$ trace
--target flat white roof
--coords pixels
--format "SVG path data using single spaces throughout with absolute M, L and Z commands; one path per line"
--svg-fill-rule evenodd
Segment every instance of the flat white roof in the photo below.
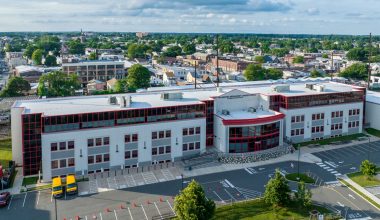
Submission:
M 228 115 L 221 114 L 221 112 L 218 112 L 216 115 L 225 120 L 240 120 L 249 119 L 264 118 L 277 115 L 282 113 L 280 113 L 273 111 L 268 111 L 258 110 L 258 111 L 254 113 L 246 111 L 230 111 Z
M 378 92 L 368 91 L 366 97 L 366 101 L 369 102 L 377 104 L 380 104 L 380 92 Z
M 104 60 L 95 60 L 93 61 L 82 61 L 75 63 L 63 63 L 62 66 L 79 66 L 96 65 L 113 65 L 117 64 L 118 65 L 123 64 L 123 66 L 125 62 L 123 61 Z
M 21 107 L 25 108 L 24 113 L 44 113 L 44 115 L 58 115 L 75 114 L 95 112 L 114 111 L 125 109 L 134 109 L 173 106 L 199 104 L 203 101 L 208 100 L 221 95 L 230 91 L 236 89 L 252 94 L 272 95 L 279 94 L 286 96 L 308 95 L 355 91 L 355 88 L 349 85 L 342 84 L 331 82 L 322 82 L 317 84 L 325 86 L 325 90 L 320 92 L 306 88 L 304 83 L 294 83 L 290 84 L 290 91 L 281 93 L 273 91 L 272 85 L 282 85 L 282 83 L 270 83 L 246 82 L 240 83 L 233 83 L 225 84 L 221 87 L 221 91 L 217 92 L 215 87 L 210 87 L 210 84 L 203 84 L 206 88 L 194 90 L 192 86 L 184 86 L 178 91 L 183 93 L 183 99 L 165 100 L 161 99 L 161 93 L 165 92 L 176 92 L 167 87 L 161 87 L 163 90 L 147 91 L 139 93 L 127 94 L 120 94 L 114 96 L 130 95 L 132 98 L 131 106 L 127 108 L 122 108 L 118 105 L 112 105 L 108 104 L 108 99 L 109 95 L 89 96 L 40 99 L 16 101 L 13 107 Z

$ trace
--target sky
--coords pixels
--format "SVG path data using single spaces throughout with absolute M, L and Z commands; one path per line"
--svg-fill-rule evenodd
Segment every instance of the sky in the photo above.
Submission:
M 107 32 L 111 31 L 122 32 L 156 32 L 203 33 L 263 33 L 286 34 L 344 34 L 365 35 L 371 33 L 380 35 L 380 0 L 49 0 L 0 0 L 0 32 L 13 31 L 81 31 L 79 30 Z

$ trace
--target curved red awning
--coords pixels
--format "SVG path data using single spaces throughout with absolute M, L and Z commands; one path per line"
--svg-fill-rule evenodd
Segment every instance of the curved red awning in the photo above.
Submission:
M 223 125 L 244 125 L 259 124 L 273 122 L 284 118 L 285 116 L 285 115 L 281 113 L 273 116 L 264 117 L 260 118 L 248 119 L 233 119 L 227 120 L 229 119 L 222 119 Z

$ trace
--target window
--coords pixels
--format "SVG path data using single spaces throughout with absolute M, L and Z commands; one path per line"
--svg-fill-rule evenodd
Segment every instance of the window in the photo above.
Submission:
M 87 141 L 88 147 L 93 147 L 94 145 L 94 139 L 88 139 Z
M 68 149 L 74 149 L 74 141 L 68 141 Z
M 194 128 L 189 128 L 189 135 L 194 135 Z
M 187 128 L 183 128 L 183 136 L 187 136 L 188 134 L 188 129 Z
M 68 158 L 68 167 L 72 167 L 75 166 L 75 159 L 73 158 Z
M 51 143 L 51 151 L 57 151 L 58 149 L 57 143 Z
M 291 136 L 297 136 L 305 134 L 304 133 L 304 129 L 294 129 L 292 130 L 291 131 Z
M 196 134 L 200 134 L 200 127 L 196 127 L 196 131 L 195 132 Z
M 60 142 L 59 145 L 59 150 L 66 150 L 66 142 Z
M 138 150 L 133 150 L 132 153 L 132 158 L 137 158 L 138 156 Z
M 299 115 L 297 116 L 292 116 L 291 118 L 291 122 L 294 123 L 304 122 L 304 115 Z
M 170 138 L 171 136 L 171 130 L 166 130 L 165 132 L 165 136 L 166 138 Z
M 129 135 L 125 135 L 125 139 L 124 137 L 125 141 L 125 143 L 127 143 L 131 142 L 131 136 Z
M 152 132 L 152 139 L 157 139 L 157 132 Z
M 165 136 L 164 133 L 165 135 L 164 131 L 159 131 L 159 138 L 161 139 L 165 137 Z
M 103 160 L 104 162 L 108 162 L 110 159 L 110 155 L 108 154 L 104 154 L 103 156 Z
M 165 151 L 165 153 L 171 153 L 171 146 L 166 146 Z
M 165 147 L 159 147 L 159 154 L 164 154 L 165 150 Z
M 131 152 L 129 151 L 125 151 L 125 159 L 130 159 L 131 157 Z
M 66 166 L 66 159 L 61 159 L 60 162 L 60 168 L 65 168 Z
M 58 160 L 53 160 L 55 161 L 51 161 L 51 169 L 57 169 L 58 167 Z
M 184 144 L 183 145 L 183 151 L 187 151 L 188 149 L 188 144 L 186 143 Z
M 109 137 L 104 137 L 103 140 L 103 144 L 105 145 L 109 145 L 110 144 L 110 140 Z
M 93 164 L 94 162 L 94 156 L 92 155 L 90 156 L 88 156 L 88 164 Z
M 312 127 L 312 133 L 320 133 L 324 132 L 324 126 L 314 126 L 316 127 Z
M 132 136 L 132 140 L 133 142 L 137 142 L 138 140 L 138 134 L 133 134 Z
M 96 160 L 96 163 L 101 163 L 102 161 L 102 155 L 97 155 L 95 156 Z
M 189 150 L 194 150 L 194 143 L 189 143 Z
M 102 144 L 102 138 L 96 138 L 96 146 L 101 146 Z
M 196 142 L 195 145 L 195 149 L 200 149 L 200 142 Z
M 157 155 L 157 148 L 152 148 L 152 155 Z
M 323 120 L 324 118 L 324 113 L 319 113 L 317 114 L 313 114 L 312 116 L 312 120 Z

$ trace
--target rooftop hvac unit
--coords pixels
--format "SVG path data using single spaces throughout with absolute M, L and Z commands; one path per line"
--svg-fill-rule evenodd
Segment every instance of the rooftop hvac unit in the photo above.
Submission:
M 316 84 L 311 83 L 307 83 L 306 82 L 305 87 L 311 90 L 313 90 L 314 89 L 314 85 Z
M 325 86 L 323 85 L 316 85 L 314 86 L 314 90 L 316 90 L 318 92 L 323 92 L 325 90 Z
M 116 96 L 109 96 L 108 99 L 108 103 L 112 105 L 116 105 L 117 104 L 117 100 Z
M 290 85 L 286 85 L 288 84 L 284 85 L 276 85 L 272 87 L 272 90 L 278 92 L 289 92 L 290 90 Z
M 227 110 L 223 109 L 222 111 L 222 115 L 229 115 L 231 113 Z
M 255 113 L 257 112 L 257 109 L 253 107 L 249 107 L 248 110 L 248 112 Z
M 181 92 L 171 92 L 173 93 L 165 92 L 167 93 L 162 93 L 161 95 L 161 99 L 165 100 L 169 100 L 182 99 L 183 97 L 183 93 Z

